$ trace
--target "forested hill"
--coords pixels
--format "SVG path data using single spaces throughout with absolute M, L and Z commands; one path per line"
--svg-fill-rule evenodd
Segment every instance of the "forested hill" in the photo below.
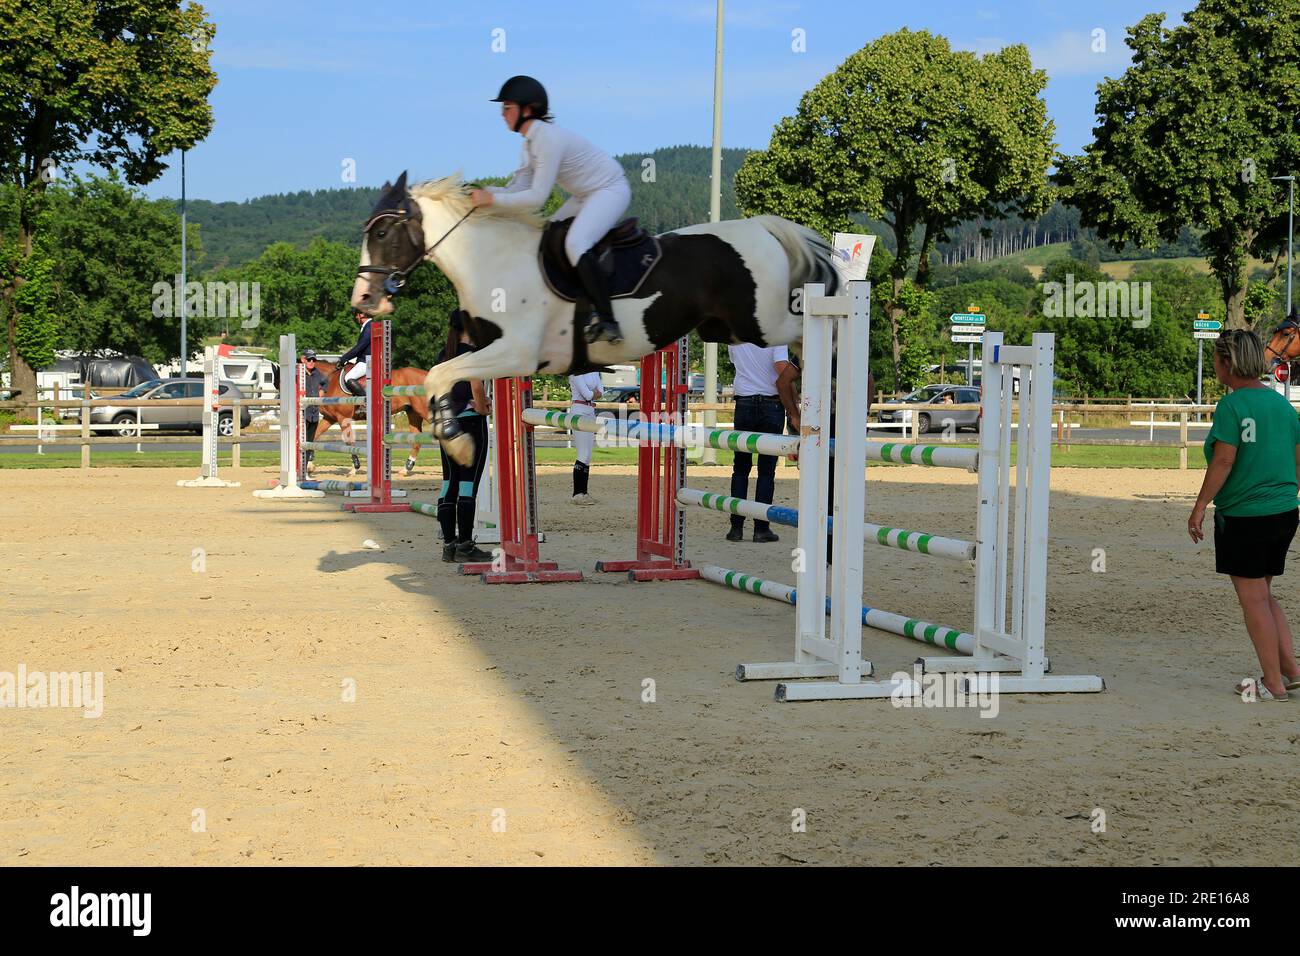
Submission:
M 187 219 L 199 224 L 203 251 L 201 269 L 209 270 L 241 265 L 256 258 L 273 242 L 288 242 L 301 246 L 315 238 L 359 246 L 361 227 L 378 199 L 378 188 L 340 188 L 263 196 L 243 202 L 187 201 Z M 711 150 L 705 147 L 677 146 L 642 154 L 629 154 L 616 157 L 625 169 L 634 195 L 629 215 L 640 217 L 643 225 L 654 233 L 708 220 Z M 742 149 L 723 150 L 722 218 L 738 217 L 732 184 L 737 169 L 749 151 Z
M 241 265 L 256 258 L 273 242 L 288 242 L 300 247 L 316 238 L 359 246 L 360 229 L 378 198 L 377 188 L 347 188 L 269 195 L 239 203 L 190 200 L 188 207 L 189 220 L 200 224 L 203 253 L 199 268 L 203 271 Z M 1014 217 L 1005 220 L 965 222 L 951 231 L 951 241 L 935 247 L 940 262 L 950 264 L 991 260 L 1029 248 L 1056 242 L 1083 242 L 1087 255 L 1103 261 L 1136 258 L 1158 258 L 1201 255 L 1195 236 L 1186 228 L 1178 242 L 1145 252 L 1128 247 L 1118 253 L 1096 242 L 1092 230 L 1081 228 L 1079 211 L 1056 204 L 1040 219 L 1030 222 Z M 657 233 L 708 220 L 711 149 L 697 146 L 673 146 L 642 154 L 626 154 L 616 157 L 626 171 L 633 195 L 629 215 L 640 217 L 643 226 Z M 722 217 L 739 217 L 733 185 L 735 173 L 750 151 L 743 149 L 723 150 Z M 879 235 L 882 247 L 894 252 L 895 242 L 891 230 L 882 223 L 862 219 L 864 230 Z

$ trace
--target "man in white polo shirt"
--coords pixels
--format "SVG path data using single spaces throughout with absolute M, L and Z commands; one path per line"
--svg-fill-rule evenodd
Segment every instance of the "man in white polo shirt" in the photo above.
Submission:
M 780 434 L 784 432 L 786 416 L 798 419 L 798 398 L 794 384 L 798 372 L 790 362 L 787 346 L 763 347 L 751 344 L 729 345 L 729 355 L 736 372 L 734 382 L 736 430 Z M 773 501 L 777 458 L 759 454 L 754 500 L 767 504 Z M 753 455 L 737 451 L 734 455 L 731 496 L 747 499 L 749 475 L 753 464 Z M 768 522 L 755 520 L 753 540 L 760 543 L 778 541 L 779 537 L 771 531 Z M 743 541 L 744 516 L 730 515 L 731 526 L 726 538 L 730 541 Z

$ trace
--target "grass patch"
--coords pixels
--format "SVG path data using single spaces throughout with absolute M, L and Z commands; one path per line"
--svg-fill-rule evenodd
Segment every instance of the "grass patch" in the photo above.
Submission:
M 1053 445 L 1052 468 L 1113 468 L 1178 469 L 1178 451 L 1177 447 L 1141 447 L 1073 445 L 1066 447 Z M 199 468 L 202 454 L 197 449 L 191 452 L 148 452 L 91 450 L 91 467 L 138 468 Z M 0 469 L 80 468 L 79 447 L 47 451 L 43 454 L 0 454 Z M 637 448 L 597 448 L 593 452 L 593 466 L 636 466 L 638 459 Z M 536 454 L 538 464 L 559 466 L 570 465 L 576 460 L 576 450 L 565 448 L 538 448 Z M 278 468 L 279 453 L 270 451 L 244 451 L 241 458 L 242 467 Z M 316 463 L 325 469 L 349 465 L 348 456 L 331 452 L 317 452 Z M 1190 448 L 1188 452 L 1189 469 L 1204 470 L 1206 461 L 1200 448 Z M 419 460 L 424 468 L 436 466 L 438 457 L 435 449 L 422 449 Z M 729 450 L 716 450 L 718 467 L 731 467 L 734 456 Z M 406 455 L 404 449 L 394 449 L 394 470 L 399 471 Z M 220 468 L 231 468 L 230 454 L 224 451 L 217 460 Z M 873 461 L 869 467 L 907 467 Z M 700 464 L 698 457 L 688 458 L 688 466 Z M 975 447 L 968 444 L 953 447 Z

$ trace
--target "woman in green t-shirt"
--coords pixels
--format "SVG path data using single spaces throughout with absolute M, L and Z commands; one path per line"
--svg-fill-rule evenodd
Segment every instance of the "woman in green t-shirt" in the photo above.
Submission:
M 1188 532 L 1196 543 L 1203 539 L 1202 525 L 1209 502 L 1215 503 L 1214 534 L 1217 572 L 1231 577 L 1263 674 L 1259 681 L 1242 681 L 1233 689 L 1243 694 L 1253 685 L 1259 700 L 1287 700 L 1287 690 L 1300 689 L 1300 676 L 1287 617 L 1271 591 L 1272 577 L 1283 574 L 1286 555 L 1298 527 L 1297 496 L 1300 465 L 1300 419 L 1286 399 L 1259 381 L 1267 368 L 1261 339 L 1251 330 L 1229 330 L 1220 335 L 1212 354 L 1217 379 L 1231 390 L 1218 403 L 1204 449 L 1208 465 L 1202 487 L 1188 522 Z

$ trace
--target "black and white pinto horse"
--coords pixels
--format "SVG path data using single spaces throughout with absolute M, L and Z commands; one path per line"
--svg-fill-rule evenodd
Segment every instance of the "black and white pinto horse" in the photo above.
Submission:
M 691 226 L 658 236 L 661 259 L 633 291 L 612 301 L 623 336 L 622 342 L 588 344 L 576 322 L 574 304 L 554 292 L 545 280 L 538 255 L 543 223 L 537 215 L 472 206 L 469 187 L 456 176 L 416 185 L 407 192 L 405 172 L 392 187 L 387 184 L 364 232 L 359 271 L 351 299 L 352 307 L 374 317 L 393 312 L 392 296 L 399 292 L 410 272 L 425 259 L 433 261 L 453 283 L 477 350 L 434 366 L 424 381 L 434 417 L 434 432 L 454 460 L 467 464 L 474 455 L 473 439 L 461 430 L 452 412 L 448 393 L 457 381 L 548 374 L 573 374 L 634 361 L 696 330 L 706 342 L 782 345 L 800 341 L 803 318 L 799 292 L 807 281 L 824 283 L 828 294 L 837 293 L 839 281 L 828 243 L 814 231 L 784 219 L 769 215 Z

